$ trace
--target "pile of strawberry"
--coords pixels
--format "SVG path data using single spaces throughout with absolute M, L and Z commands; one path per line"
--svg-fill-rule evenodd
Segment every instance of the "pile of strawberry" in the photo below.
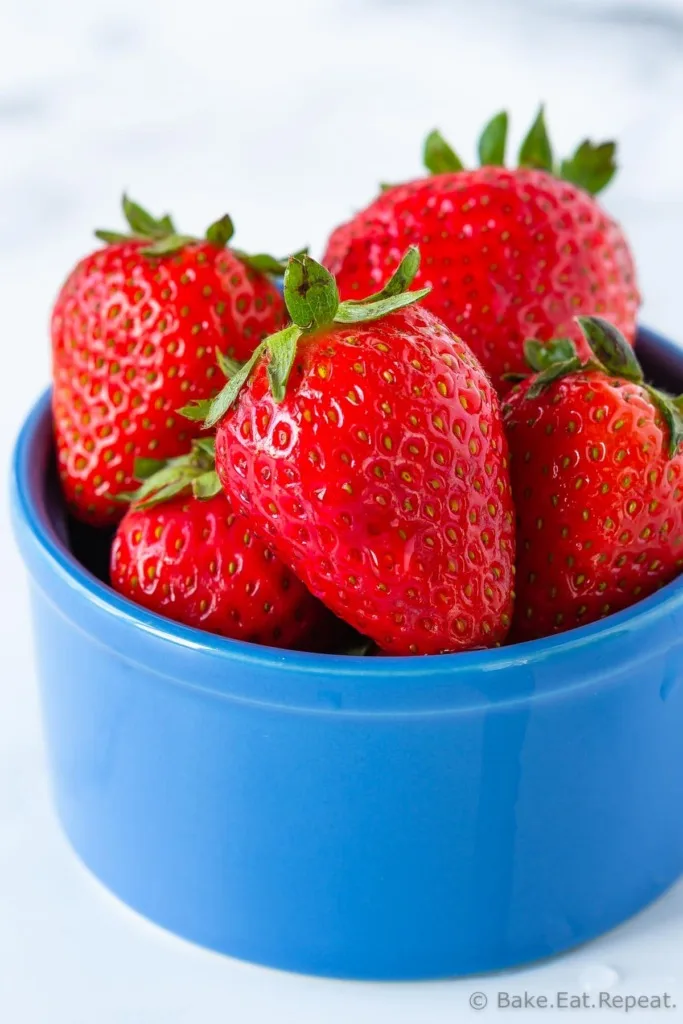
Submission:
M 322 265 L 303 253 L 283 262 L 233 248 L 231 218 L 223 216 L 201 239 L 179 234 L 168 215 L 158 219 L 124 198 L 129 233 L 98 232 L 105 245 L 77 265 L 60 292 L 53 314 L 54 418 L 59 474 L 72 516 L 96 527 L 117 526 L 111 552 L 111 586 L 138 603 L 183 623 L 249 642 L 332 652 L 366 637 L 373 652 L 428 654 L 488 647 L 568 630 L 628 606 L 673 579 L 683 566 L 683 403 L 647 385 L 632 349 L 639 299 L 631 253 L 621 230 L 593 197 L 614 174 L 614 145 L 582 143 L 572 158 L 555 166 L 541 111 L 522 146 L 518 168 L 505 169 L 507 117 L 495 116 L 479 140 L 481 167 L 468 171 L 436 131 L 426 140 L 425 159 L 432 176 L 386 188 L 366 209 L 332 233 Z

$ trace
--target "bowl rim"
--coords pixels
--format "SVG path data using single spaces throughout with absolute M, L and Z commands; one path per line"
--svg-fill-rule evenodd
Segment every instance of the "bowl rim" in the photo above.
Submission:
M 386 688 L 390 679 L 397 687 L 431 678 L 448 679 L 449 703 L 455 711 L 461 703 L 457 698 L 459 681 L 472 683 L 476 677 L 495 675 L 500 699 L 504 702 L 529 697 L 529 672 L 551 659 L 570 658 L 603 641 L 617 642 L 625 635 L 648 629 L 683 604 L 683 576 L 633 606 L 600 620 L 557 635 L 493 649 L 419 657 L 403 656 L 370 657 L 302 652 L 260 646 L 242 641 L 229 639 L 175 622 L 135 604 L 92 575 L 75 558 L 58 537 L 50 520 L 37 506 L 30 470 L 34 449 L 44 435 L 51 412 L 51 388 L 42 393 L 22 425 L 14 447 L 11 488 L 13 511 L 18 522 L 26 528 L 43 561 L 83 598 L 97 605 L 100 610 L 160 641 L 244 665 L 307 676 L 310 684 L 325 678 L 327 685 L 361 678 L 364 686 L 382 685 L 382 706 L 389 708 L 392 700 L 391 690 Z M 643 327 L 638 334 L 680 363 L 683 372 L 683 347 Z M 524 667 L 526 680 L 520 687 L 504 685 L 502 677 Z M 548 692 L 567 687 L 567 681 L 553 681 L 553 673 L 545 670 L 542 689 Z M 232 685 L 220 686 L 222 693 L 232 692 Z M 471 693 L 461 701 L 463 705 L 471 703 Z

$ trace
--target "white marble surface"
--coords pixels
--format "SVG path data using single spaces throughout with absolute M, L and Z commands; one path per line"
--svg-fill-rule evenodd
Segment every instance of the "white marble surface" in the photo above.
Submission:
M 12 438 L 30 402 L 48 379 L 47 316 L 52 297 L 71 263 L 90 245 L 93 225 L 117 225 L 117 198 L 123 186 L 158 210 L 171 207 L 185 228 L 199 230 L 228 207 L 237 222 L 240 245 L 284 251 L 308 241 L 319 252 L 329 228 L 373 195 L 376 181 L 417 174 L 421 138 L 436 123 L 471 157 L 476 127 L 503 102 L 513 111 L 517 139 L 544 96 L 559 149 L 570 147 L 583 133 L 620 138 L 622 172 L 605 200 L 629 231 L 639 257 L 647 322 L 683 340 L 677 300 L 683 283 L 679 243 L 683 228 L 683 0 L 414 0 L 257 2 L 154 0 L 59 0 L 0 0 L 0 295 L 3 311 L 0 384 L 0 480 L 5 481 Z M 628 995 L 668 990 L 680 1007 L 668 1017 L 683 1021 L 683 886 L 617 932 L 559 961 L 504 977 L 428 985 L 359 985 L 303 979 L 249 967 L 198 950 L 155 929 L 120 906 L 86 875 L 67 849 L 49 808 L 22 570 L 12 546 L 5 500 L 0 505 L 0 1020 L 18 1024 L 158 1024 L 377 1022 L 434 1024 L 496 1016 L 493 1008 L 477 1014 L 467 1006 L 470 992 L 579 990 L 606 987 Z M 558 1012 L 516 1011 L 515 1020 L 551 1021 Z M 653 1019 L 636 1010 L 628 1019 Z

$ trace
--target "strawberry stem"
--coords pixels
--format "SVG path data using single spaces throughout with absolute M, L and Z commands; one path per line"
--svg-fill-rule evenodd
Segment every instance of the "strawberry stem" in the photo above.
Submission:
M 205 413 L 205 427 L 214 427 L 233 404 L 256 366 L 265 354 L 268 358 L 268 378 L 274 400 L 279 403 L 284 400 L 288 381 L 300 338 L 306 335 L 333 325 L 368 322 L 378 319 L 418 301 L 429 292 L 429 288 L 413 291 L 408 290 L 419 268 L 419 250 L 413 245 L 406 252 L 397 269 L 381 290 L 362 300 L 340 301 L 336 281 L 326 268 L 307 255 L 290 258 L 284 278 L 284 299 L 293 324 L 265 339 L 256 349 L 247 363 L 241 366 L 207 408 L 206 403 L 192 403 L 180 412 L 189 418 L 198 419 Z
M 137 459 L 135 463 L 135 478 L 141 481 L 141 486 L 134 492 L 121 496 L 121 498 L 135 504 L 137 509 L 147 509 L 188 491 L 196 498 L 205 499 L 215 496 L 222 488 L 215 469 L 215 447 L 213 438 L 203 438 L 194 441 L 190 453 L 164 461 L 147 459 Z
M 130 229 L 129 233 L 98 229 L 95 236 L 107 244 L 116 244 L 132 240 L 149 243 L 140 249 L 143 255 L 156 258 L 174 254 L 190 244 L 200 242 L 200 238 L 177 232 L 171 217 L 167 214 L 158 219 L 153 217 L 149 212 L 124 194 L 122 200 L 124 217 Z M 282 276 L 287 266 L 287 258 L 278 259 L 266 253 L 248 254 L 242 250 L 232 248 L 233 253 L 243 263 L 258 273 L 274 276 Z M 207 228 L 204 239 L 218 248 L 226 248 L 234 233 L 234 224 L 229 215 L 225 214 Z M 296 254 L 301 255 L 306 249 Z
M 132 231 L 138 236 L 152 238 L 161 238 L 176 232 L 175 228 L 168 213 L 159 219 L 154 218 L 148 211 L 133 201 L 124 193 L 122 200 L 122 205 L 124 216 Z
M 122 197 L 122 209 L 124 217 L 130 229 L 130 233 L 122 233 L 105 230 L 96 230 L 95 234 L 99 239 L 108 243 L 115 243 L 132 239 L 143 240 L 152 240 L 165 238 L 177 232 L 171 218 L 167 213 L 158 219 L 154 217 L 144 208 L 132 200 L 124 193 Z
M 519 166 L 543 170 L 571 183 L 594 195 L 603 190 L 611 181 L 616 171 L 616 144 L 612 141 L 596 144 L 587 139 L 581 142 L 571 157 L 555 163 L 545 120 L 544 108 L 542 104 L 533 123 L 522 144 L 519 155 Z M 508 126 L 508 114 L 503 111 L 494 116 L 485 127 L 479 139 L 478 150 L 481 166 L 505 166 L 505 155 Z M 453 173 L 463 170 L 463 163 L 439 131 L 433 130 L 425 141 L 423 159 L 427 170 L 433 174 Z
M 524 346 L 525 357 L 534 374 L 526 393 L 529 398 L 536 398 L 554 381 L 577 372 L 597 371 L 612 377 L 631 382 L 643 387 L 667 424 L 669 435 L 667 450 L 670 458 L 676 454 L 683 439 L 683 396 L 675 398 L 645 383 L 643 373 L 634 351 L 618 329 L 608 321 L 598 316 L 580 316 L 576 319 L 591 349 L 592 358 L 583 362 L 579 359 L 574 343 L 568 339 L 556 339 L 544 345 L 534 340 L 528 340 Z
M 326 268 L 310 257 L 305 256 L 291 260 L 284 277 L 284 297 L 287 308 L 293 322 L 304 330 L 311 330 L 325 326 L 333 321 L 339 306 L 339 295 L 335 279 Z

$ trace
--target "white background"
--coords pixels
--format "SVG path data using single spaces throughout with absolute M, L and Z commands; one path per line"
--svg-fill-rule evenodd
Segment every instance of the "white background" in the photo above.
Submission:
M 418 173 L 422 136 L 437 123 L 468 159 L 473 156 L 476 128 L 504 103 L 513 115 L 516 142 L 544 97 L 558 149 L 567 150 L 586 134 L 620 139 L 622 172 L 605 199 L 634 242 L 642 274 L 646 321 L 683 341 L 678 300 L 683 286 L 683 0 L 373 0 L 239 0 L 158 0 L 57 0 L 0 0 L 0 487 L 4 488 L 12 439 L 31 401 L 48 380 L 48 308 L 70 265 L 90 247 L 93 226 L 118 226 L 118 197 L 124 186 L 157 212 L 171 208 L 184 231 L 199 231 L 228 208 L 237 223 L 239 246 L 283 252 L 307 243 L 319 254 L 329 229 L 374 195 L 378 180 L 399 180 Z M 0 1021 L 10 1024 L 202 1024 L 268 1022 L 435 1024 L 462 1020 L 506 1019 L 492 1008 L 477 1014 L 467 1007 L 470 992 L 546 992 L 606 989 L 628 995 L 669 991 L 680 1008 L 655 1019 L 683 1020 L 683 886 L 614 934 L 554 963 L 502 977 L 423 985 L 359 985 L 304 979 L 245 966 L 189 946 L 132 915 L 90 879 L 69 852 L 50 810 L 41 741 L 22 568 L 12 546 L 5 499 L 0 504 Z M 515 1012 L 513 1020 L 559 1020 L 559 1013 Z M 628 1020 L 656 1018 L 634 1012 Z

